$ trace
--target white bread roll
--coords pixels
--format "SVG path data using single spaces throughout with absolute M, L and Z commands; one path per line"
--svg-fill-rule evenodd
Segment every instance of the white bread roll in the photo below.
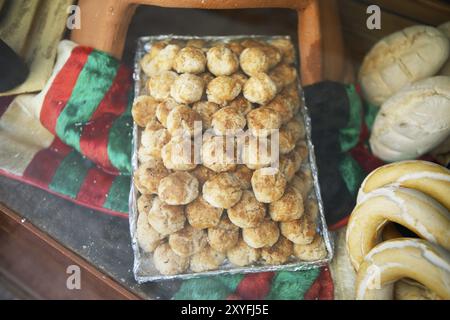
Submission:
M 419 81 L 406 87 L 396 94 L 383 104 L 375 120 L 370 139 L 370 145 L 373 153 L 378 157 L 386 161 L 396 161 L 414 159 L 428 152 L 444 141 L 450 134 L 450 77 L 438 76 Z
M 446 61 L 449 55 L 449 40 L 442 32 L 435 28 L 428 26 L 418 25 L 409 27 L 394 33 L 380 40 L 370 51 L 365 57 L 359 72 L 358 79 L 366 99 L 373 104 L 380 105 L 406 85 L 410 84 L 418 80 L 435 75 L 441 68 Z
M 438 25 L 438 29 L 446 35 L 449 40 L 450 40 L 450 21 L 447 22 L 439 26 Z M 447 60 L 447 61 L 442 68 L 439 73 L 441 75 L 450 76 L 450 55 L 449 57 Z

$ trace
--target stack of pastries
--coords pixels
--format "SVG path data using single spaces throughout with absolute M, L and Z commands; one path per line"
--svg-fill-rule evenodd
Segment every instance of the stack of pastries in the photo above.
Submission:
M 296 116 L 301 105 L 295 66 L 295 50 L 289 39 L 277 38 L 269 41 L 243 39 L 224 42 L 205 41 L 198 39 L 183 41 L 176 39 L 152 43 L 148 53 L 141 60 L 142 77 L 147 81 L 141 96 L 136 97 L 132 110 L 133 117 L 141 132 L 138 151 L 139 165 L 134 174 L 134 183 L 140 195 L 137 201 L 138 214 L 136 234 L 142 252 L 153 253 L 153 265 L 163 275 L 201 272 L 218 269 L 227 262 L 239 267 L 253 265 L 277 265 L 298 261 L 312 261 L 324 259 L 328 255 L 322 237 L 317 231 L 318 208 L 314 193 L 303 120 Z M 277 148 L 271 148 L 276 141 Z

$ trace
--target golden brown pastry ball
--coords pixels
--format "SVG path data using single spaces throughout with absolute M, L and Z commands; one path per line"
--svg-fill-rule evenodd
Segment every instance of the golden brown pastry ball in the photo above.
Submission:
M 179 51 L 174 60 L 174 64 L 173 69 L 179 73 L 190 73 L 194 74 L 201 73 L 205 71 L 206 63 L 206 58 L 202 50 L 198 48 L 192 47 L 185 47 Z
M 245 266 L 250 265 L 255 263 L 259 260 L 260 256 L 260 249 L 256 249 L 251 247 L 247 245 L 245 241 L 241 238 L 235 247 L 232 248 L 227 251 L 227 256 L 230 262 L 235 265 L 240 266 Z
M 230 49 L 231 50 L 235 53 L 238 58 L 242 52 L 245 48 L 242 46 L 240 42 L 236 41 L 230 41 L 227 45 Z
M 270 131 L 279 129 L 281 126 L 281 119 L 278 113 L 272 109 L 267 107 L 261 107 L 251 111 L 247 116 L 247 123 L 251 133 L 255 136 L 260 137 L 265 137 L 272 133 Z
M 142 62 L 149 62 L 158 55 L 161 50 L 163 49 L 169 44 L 167 40 L 162 40 L 164 41 L 158 41 L 152 44 L 149 51 L 144 57 Z
M 296 141 L 297 141 L 295 133 L 287 128 L 286 126 L 282 126 L 279 131 L 278 135 L 279 141 L 279 150 L 280 154 L 287 154 L 293 150 L 296 146 Z
M 135 122 L 141 127 L 145 127 L 149 121 L 153 120 L 156 114 L 156 110 L 158 103 L 153 97 L 149 96 L 138 96 L 134 101 L 132 108 L 132 115 Z
M 161 149 L 161 156 L 165 167 L 172 170 L 183 171 L 187 171 L 195 169 L 196 165 L 196 159 L 198 159 L 195 154 L 196 150 L 195 151 L 194 145 L 189 137 L 179 136 L 175 136 Z
M 283 39 L 282 38 L 278 39 L 270 40 L 269 43 L 280 51 L 282 55 L 282 61 L 287 64 L 292 64 L 295 62 L 295 58 L 296 54 L 295 53 L 295 49 L 291 41 L 287 39 Z
M 207 86 L 209 83 L 210 82 L 215 78 L 214 75 L 209 72 L 205 72 L 200 74 L 197 76 L 201 77 L 204 82 L 205 87 L 207 87 Z
M 296 82 L 295 82 L 290 85 L 284 88 L 282 92 L 281 91 L 281 95 L 287 99 L 295 115 L 298 111 L 302 103 L 300 99 L 298 88 Z
M 177 232 L 170 235 L 169 238 L 169 244 L 172 250 L 177 254 L 181 256 L 191 256 L 197 253 L 207 246 L 207 233 L 203 230 L 197 229 L 187 224 L 184 228 Z
M 304 245 L 298 244 L 294 244 L 294 255 L 298 258 L 304 261 L 314 261 L 324 259 L 327 257 L 327 250 L 320 234 L 317 233 L 312 243 Z
M 240 72 L 237 72 L 233 74 L 232 73 L 231 77 L 238 81 L 241 85 L 243 87 L 248 79 L 248 78 L 244 73 Z
M 198 196 L 199 192 L 199 185 L 198 181 L 194 176 L 187 172 L 180 171 L 171 174 L 161 180 L 159 185 L 158 192 L 160 199 L 168 204 L 173 205 L 184 205 L 190 203 L 195 200 Z
M 208 230 L 208 240 L 211 247 L 216 250 L 223 253 L 232 248 L 236 245 L 239 239 L 239 228 L 230 221 L 227 216 L 223 216 L 219 223 L 216 227 L 210 228 Z
M 174 100 L 170 98 L 164 101 L 160 102 L 157 106 L 156 111 L 156 116 L 158 120 L 163 126 L 167 128 L 167 118 L 170 112 L 176 107 L 185 105 L 179 104 Z
M 265 247 L 261 249 L 261 257 L 264 263 L 268 265 L 278 265 L 286 263 L 289 259 L 289 258 L 293 253 L 293 243 L 284 237 L 280 236 L 277 242 L 271 247 Z
M 280 91 L 285 87 L 293 83 L 297 78 L 297 73 L 295 68 L 285 64 L 280 64 L 280 65 L 276 67 L 272 70 L 270 71 L 269 75 L 272 80 L 276 85 L 278 91 Z
M 307 199 L 308 195 L 312 189 L 313 185 L 312 176 L 311 177 L 311 172 L 308 170 L 309 171 L 299 172 L 295 175 L 291 181 L 291 183 L 292 187 L 296 189 L 302 196 L 303 199 Z
M 260 138 L 252 136 L 246 136 L 244 142 L 240 144 L 241 148 L 240 153 L 241 160 L 248 168 L 253 170 L 262 168 L 270 166 L 274 159 L 272 156 L 271 144 L 269 140 L 265 138 Z
M 203 130 L 212 128 L 211 127 L 213 116 L 216 112 L 220 110 L 220 107 L 215 103 L 207 101 L 199 101 L 194 104 L 192 109 L 201 117 Z
M 269 213 L 272 219 L 272 220 L 280 222 L 281 221 L 285 222 L 299 219 L 303 215 L 304 211 L 303 199 L 300 193 L 294 188 L 288 185 L 282 197 L 274 202 L 270 203 L 269 208 Z
M 169 132 L 172 136 L 181 135 L 188 135 L 192 136 L 197 133 L 201 133 L 201 119 L 200 115 L 191 108 L 186 106 L 177 106 L 171 110 L 166 120 L 167 128 Z
M 170 247 L 169 243 L 163 243 L 157 247 L 155 251 L 153 256 L 153 260 L 155 267 L 161 274 L 166 275 L 173 275 L 180 274 L 184 272 L 188 269 L 189 265 L 189 258 L 180 256 L 175 253 Z
M 159 159 L 152 156 L 153 150 L 144 146 L 141 145 L 138 150 L 138 160 L 140 164 L 143 164 L 149 162 L 153 162 Z
M 242 114 L 234 107 L 229 106 L 221 109 L 214 114 L 212 120 L 212 126 L 216 134 L 221 135 L 233 135 L 239 132 L 242 132 L 246 124 L 246 119 L 243 114 Z
M 193 170 L 190 173 L 196 177 L 199 182 L 200 185 L 202 186 L 205 182 L 209 180 L 217 174 L 216 172 L 202 165 L 197 165 L 197 167 Z
M 252 191 L 246 190 L 242 194 L 241 200 L 235 205 L 227 210 L 229 219 L 231 220 L 231 222 L 241 228 L 249 228 L 258 226 L 262 221 L 263 223 L 266 213 L 266 209 L 264 204 L 257 201 Z
M 192 47 L 202 49 L 204 48 L 206 44 L 204 40 L 200 39 L 191 39 L 187 41 L 186 46 L 187 47 Z
M 216 46 L 209 49 L 207 53 L 207 65 L 210 72 L 216 76 L 225 76 L 230 75 L 237 71 L 239 67 L 239 61 L 235 53 L 229 48 L 225 46 Z
M 147 214 L 140 213 L 138 217 L 136 229 L 136 235 L 138 243 L 141 249 L 145 252 L 150 253 L 154 251 L 159 244 L 160 244 L 164 237 L 160 234 L 148 223 Z
M 170 90 L 172 85 L 178 76 L 175 72 L 169 71 L 164 71 L 160 73 L 151 77 L 150 78 L 147 84 L 148 89 L 152 97 L 159 101 L 162 101 L 170 97 Z
M 245 116 L 253 109 L 253 105 L 246 99 L 242 96 L 238 96 L 237 98 L 230 102 L 229 106 L 234 108 L 240 113 Z
M 273 221 L 269 220 L 265 220 L 260 224 L 256 227 L 243 229 L 242 233 L 243 239 L 249 246 L 257 249 L 265 247 L 271 247 L 278 241 L 280 233 L 277 223 Z
M 203 272 L 218 269 L 220 265 L 224 262 L 226 256 L 222 253 L 218 252 L 209 246 L 206 246 L 200 251 L 191 257 L 190 262 L 190 269 L 194 272 Z
M 317 225 L 318 209 L 315 199 L 311 199 L 306 203 L 305 213 L 300 219 L 287 222 L 280 222 L 280 229 L 282 234 L 291 241 L 296 244 L 303 244 L 301 245 L 309 244 L 313 241 L 317 231 Z
M 185 73 L 180 75 L 173 83 L 171 87 L 171 95 L 173 99 L 177 102 L 181 104 L 190 104 L 196 102 L 200 100 L 203 94 L 204 88 L 204 83 L 202 78 L 196 75 L 192 74 Z
M 148 162 L 140 165 L 138 169 L 134 172 L 134 182 L 136 187 L 140 193 L 145 194 L 157 194 L 160 181 L 164 178 L 170 174 L 170 171 L 165 167 L 161 161 L 155 161 L 151 162 Z
M 149 156 L 157 159 L 161 159 L 161 149 L 170 141 L 171 137 L 167 129 L 165 129 L 159 122 L 155 121 L 154 122 L 150 122 L 142 133 L 141 139 L 141 143 L 144 147 L 149 149 Z
M 222 172 L 229 171 L 235 169 L 236 165 L 236 154 L 235 141 L 233 137 L 219 136 L 206 136 L 203 142 L 202 149 L 202 164 L 206 167 L 216 172 Z
M 201 229 L 211 228 L 218 225 L 223 212 L 223 208 L 217 208 L 212 206 L 204 200 L 201 194 L 198 198 L 186 206 L 186 217 L 190 225 L 196 228 Z
M 146 216 L 148 213 L 151 207 L 154 197 L 154 195 L 140 195 L 137 201 L 137 205 L 138 213 Z
M 208 83 L 206 94 L 207 94 L 208 101 L 224 106 L 234 99 L 241 93 L 242 87 L 238 80 L 231 77 L 225 76 L 219 76 Z
M 270 103 L 265 106 L 275 111 L 279 116 L 281 120 L 282 124 L 284 124 L 288 122 L 293 116 L 293 107 L 288 99 L 282 95 L 277 95 Z
M 295 118 L 294 118 L 285 124 L 285 126 L 286 130 L 290 131 L 292 133 L 295 140 L 296 141 L 300 139 L 304 139 L 306 133 L 304 123 Z
M 266 73 L 269 69 L 270 65 L 269 58 L 263 50 L 259 47 L 251 47 L 244 49 L 240 56 L 240 62 L 242 70 L 249 76 L 255 75 L 261 72 Z
M 168 71 L 172 69 L 174 60 L 177 54 L 180 50 L 180 47 L 178 45 L 170 44 L 157 52 L 153 58 L 149 61 L 149 57 L 145 57 L 141 62 L 141 66 L 145 74 L 150 77 L 158 74 L 164 71 Z
M 296 144 L 296 146 L 292 152 L 296 154 L 296 156 L 301 163 L 305 162 L 308 160 L 309 152 L 306 142 L 307 141 L 302 140 L 298 140 Z
M 180 230 L 184 227 L 186 219 L 184 214 L 184 210 L 183 206 L 176 206 L 170 205 L 162 201 L 159 197 L 155 197 L 154 201 L 152 202 L 152 206 L 147 216 L 148 217 L 148 221 L 154 229 L 158 232 L 163 235 L 168 235 L 176 232 Z
M 228 209 L 235 205 L 240 199 L 242 194 L 241 186 L 239 180 L 235 176 L 230 173 L 220 173 L 207 182 L 203 186 L 203 196 L 206 201 L 211 205 L 218 208 L 223 208 Z
M 251 179 L 253 174 L 253 170 L 249 169 L 246 165 L 238 165 L 233 174 L 238 180 L 241 186 L 242 191 L 243 190 L 250 189 L 251 187 Z
M 295 177 L 296 169 L 297 171 L 296 166 L 292 159 L 286 156 L 287 155 L 281 155 L 279 159 L 279 169 L 283 174 L 288 182 L 289 182 Z
M 252 180 L 252 184 L 253 190 L 258 201 L 265 203 L 271 203 L 278 200 L 283 196 L 287 183 L 286 179 L 282 173 L 278 169 L 272 168 L 263 168 L 257 170 L 253 173 Z
M 243 89 L 243 93 L 246 99 L 253 103 L 257 103 L 262 105 L 266 104 L 272 100 L 276 95 L 277 91 L 277 87 L 274 81 L 265 73 L 259 73 L 249 78 L 245 84 Z

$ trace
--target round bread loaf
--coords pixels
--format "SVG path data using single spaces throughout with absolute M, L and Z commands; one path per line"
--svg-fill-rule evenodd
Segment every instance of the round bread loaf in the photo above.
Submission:
M 414 159 L 428 152 L 445 140 L 450 135 L 450 77 L 438 76 L 419 81 L 403 89 L 384 103 L 375 120 L 370 139 L 370 145 L 374 154 L 385 161 L 396 161 Z
M 380 105 L 406 85 L 410 84 L 416 81 L 436 74 L 447 60 L 449 53 L 449 41 L 445 35 L 437 29 L 429 26 L 415 25 L 404 29 L 394 33 L 380 40 L 370 51 L 366 56 L 360 69 L 358 77 L 364 94 L 368 101 L 376 105 Z

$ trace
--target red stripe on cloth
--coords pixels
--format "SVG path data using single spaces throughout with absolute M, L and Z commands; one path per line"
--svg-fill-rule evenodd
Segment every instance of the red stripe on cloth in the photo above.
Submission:
M 266 272 L 262 273 L 257 273 L 249 274 L 245 275 L 241 281 L 236 289 L 235 293 L 228 297 L 229 300 L 236 300 L 240 299 L 249 300 L 261 300 L 265 298 L 269 294 L 271 287 L 271 283 L 273 278 L 275 274 L 274 272 Z
M 80 150 L 85 156 L 115 175 L 117 172 L 116 168 L 112 165 L 108 155 L 108 150 L 109 132 L 114 122 L 119 116 L 125 112 L 128 104 L 128 94 L 131 84 L 129 80 L 131 73 L 127 67 L 121 66 L 118 71 L 113 83 L 91 118 L 89 122 L 84 125 L 80 140 Z
M 0 169 L 0 175 L 4 176 L 11 179 L 25 183 L 43 190 L 51 194 L 59 197 L 81 206 L 113 216 L 115 216 L 123 218 L 128 219 L 128 214 L 111 210 L 106 208 L 94 206 L 88 203 L 82 202 L 64 195 L 56 192 L 48 188 L 35 183 L 34 181 L 26 179 L 21 176 L 14 175 L 4 170 Z
M 363 122 L 361 129 L 359 141 L 358 145 L 349 151 L 351 155 L 358 163 L 365 172 L 368 173 L 385 164 L 384 162 L 372 154 L 369 148 L 365 143 L 369 137 L 370 133 L 365 123 Z
M 346 216 L 346 217 L 342 219 L 336 223 L 327 227 L 331 231 L 335 231 L 347 225 L 350 216 Z
M 33 183 L 41 187 L 46 188 L 50 183 L 55 173 L 63 159 L 72 151 L 72 148 L 64 144 L 60 139 L 56 137 L 53 141 L 51 145 L 47 148 L 40 151 L 35 155 L 25 170 L 23 174 L 24 179 L 35 182 Z
M 321 272 L 317 278 L 306 293 L 305 292 L 304 299 L 307 300 L 334 300 L 334 287 L 332 279 L 331 274 L 328 267 L 323 267 Z
M 116 176 L 114 175 L 105 173 L 104 171 L 97 167 L 92 167 L 88 172 L 85 178 L 77 195 L 76 199 L 81 202 L 88 203 L 91 205 L 96 206 L 102 207 L 106 199 L 106 195 L 107 195 Z
M 44 100 L 40 115 L 40 119 L 43 125 L 51 132 L 56 135 L 55 129 L 59 115 L 65 107 L 71 96 L 72 91 L 83 68 L 93 48 L 79 46 L 74 48 L 69 58 L 54 79 L 44 99 Z

